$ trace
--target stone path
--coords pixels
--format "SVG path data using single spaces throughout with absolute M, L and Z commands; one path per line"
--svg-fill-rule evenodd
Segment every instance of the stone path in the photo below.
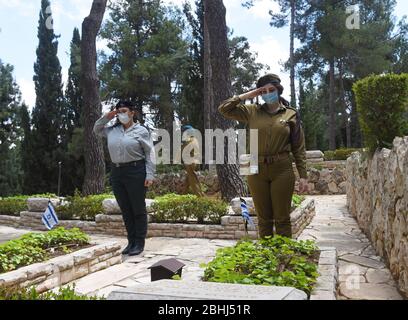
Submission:
M 336 247 L 338 252 L 339 260 L 339 277 L 338 300 L 399 300 L 403 299 L 397 289 L 396 283 L 392 278 L 391 273 L 382 260 L 376 253 L 366 236 L 362 233 L 355 219 L 348 212 L 346 205 L 346 195 L 336 195 L 334 196 L 309 196 L 307 197 L 315 199 L 316 211 L 316 215 L 311 224 L 304 230 L 299 239 L 303 240 L 310 239 L 317 241 L 317 244 L 321 246 Z
M 3 226 L 0 225 L 0 244 L 17 238 L 26 233 L 30 231 L 27 230 L 17 229 L 11 227 Z
M 233 240 L 188 239 L 182 239 L 159 237 L 157 238 L 148 238 L 146 241 L 145 250 L 141 255 L 133 257 L 124 256 L 124 261 L 122 264 L 113 266 L 109 268 L 92 274 L 75 281 L 75 289 L 78 293 L 90 295 L 104 296 L 107 297 L 114 289 L 131 287 L 141 283 L 151 283 L 150 274 L 148 267 L 161 260 L 171 258 L 175 258 L 185 264 L 182 271 L 182 280 L 199 281 L 203 274 L 204 269 L 199 267 L 201 263 L 206 263 L 212 260 L 217 249 L 226 246 L 232 246 L 237 242 Z M 99 242 L 107 239 L 119 241 L 124 247 L 127 243 L 125 238 L 115 238 L 103 236 L 92 236 L 92 240 Z

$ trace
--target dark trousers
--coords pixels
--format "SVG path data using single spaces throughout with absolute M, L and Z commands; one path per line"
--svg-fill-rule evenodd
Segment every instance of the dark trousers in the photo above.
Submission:
M 146 168 L 144 163 L 141 163 L 136 166 L 120 167 L 112 167 L 110 180 L 115 197 L 121 210 L 127 233 L 128 241 L 144 245 L 147 232 L 147 215 L 145 198 L 146 196 L 146 187 L 144 186 L 146 175 Z

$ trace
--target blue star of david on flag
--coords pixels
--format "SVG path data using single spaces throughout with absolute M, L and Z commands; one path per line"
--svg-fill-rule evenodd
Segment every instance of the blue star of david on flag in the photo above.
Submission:
M 56 225 L 60 222 L 59 221 L 54 208 L 51 202 L 49 200 L 47 208 L 43 214 L 42 217 L 42 221 L 48 230 L 50 230 Z
M 240 197 L 241 204 L 241 208 L 242 216 L 246 222 L 253 226 L 254 226 L 253 220 L 252 219 L 249 213 L 249 212 L 245 199 L 241 198 Z

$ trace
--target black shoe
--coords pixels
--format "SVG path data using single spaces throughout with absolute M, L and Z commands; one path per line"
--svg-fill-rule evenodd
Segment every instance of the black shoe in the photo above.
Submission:
M 140 244 L 136 244 L 130 248 L 129 251 L 128 255 L 131 256 L 133 256 L 141 254 L 144 250 L 144 246 Z
M 129 242 L 125 249 L 122 251 L 122 254 L 125 255 L 129 254 L 129 252 L 131 248 L 133 245 L 131 242 Z

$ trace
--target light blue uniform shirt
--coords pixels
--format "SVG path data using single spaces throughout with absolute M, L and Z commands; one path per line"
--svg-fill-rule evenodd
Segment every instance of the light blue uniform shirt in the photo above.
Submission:
M 124 163 L 146 159 L 146 179 L 151 181 L 154 177 L 155 170 L 154 157 L 154 149 L 153 142 L 147 129 L 138 123 L 133 124 L 132 126 L 125 130 L 123 126 L 124 125 L 106 126 L 106 124 L 111 121 L 105 115 L 96 121 L 93 129 L 94 133 L 99 136 L 107 138 L 108 147 L 111 160 L 114 163 Z

